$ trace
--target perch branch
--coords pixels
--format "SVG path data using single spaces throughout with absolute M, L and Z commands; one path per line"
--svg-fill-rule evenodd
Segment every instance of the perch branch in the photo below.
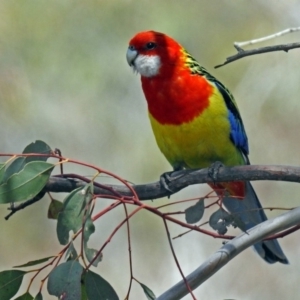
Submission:
M 216 178 L 212 179 L 209 173 L 209 168 L 207 169 L 184 170 L 173 172 L 170 176 L 168 186 L 173 192 L 168 191 L 163 187 L 159 181 L 147 184 L 137 185 L 132 185 L 140 200 L 152 200 L 172 195 L 184 188 L 188 187 L 190 185 L 213 182 L 244 181 L 269 180 L 293 182 L 300 182 L 300 167 L 288 166 L 249 165 L 244 165 L 246 166 L 224 167 L 220 167 L 217 174 Z M 42 192 L 54 192 L 58 193 L 63 192 L 70 192 L 77 188 L 84 186 L 89 179 L 84 180 L 79 180 L 75 178 L 74 174 L 70 174 L 70 178 L 68 178 L 68 174 L 64 174 L 63 177 L 57 176 L 52 176 L 49 180 Z M 95 194 L 100 194 L 109 197 L 114 196 L 116 193 L 124 196 L 133 197 L 132 193 L 129 188 L 123 185 L 113 185 L 107 184 L 105 185 L 95 182 L 94 191 Z M 22 203 L 11 208 L 11 213 L 5 218 L 7 219 L 18 210 L 22 209 L 32 204 L 30 199 L 29 201 Z M 42 198 L 35 196 L 35 202 Z
M 205 183 L 216 182 L 244 181 L 269 180 L 296 182 L 300 182 L 300 167 L 288 166 L 284 166 L 250 165 L 244 165 L 246 166 L 224 167 L 220 167 L 216 177 L 213 180 L 209 174 L 209 168 L 189 170 L 184 170 L 173 172 L 170 176 L 168 186 L 173 192 L 168 191 L 161 185 L 160 181 L 139 185 L 132 185 L 140 200 L 152 200 L 168 196 L 174 194 L 190 185 Z M 83 186 L 85 182 L 56 177 L 51 177 L 45 188 L 45 191 L 50 192 L 70 192 L 74 189 Z M 94 190 L 95 194 L 100 194 L 109 196 L 113 195 L 113 191 L 114 191 L 121 195 L 131 197 L 132 195 L 128 188 L 122 185 L 111 185 L 107 184 L 106 186 L 112 191 L 96 186 Z M 66 173 L 64 177 L 68 176 Z
M 227 243 L 216 252 L 209 257 L 206 261 L 185 278 L 190 286 L 194 290 L 214 274 L 231 260 L 245 249 L 268 236 L 294 226 L 300 223 L 300 206 L 275 218 L 266 221 L 252 228 L 245 233 L 243 233 Z M 189 293 L 185 283 L 181 281 L 155 299 L 160 300 L 176 300 L 180 299 Z

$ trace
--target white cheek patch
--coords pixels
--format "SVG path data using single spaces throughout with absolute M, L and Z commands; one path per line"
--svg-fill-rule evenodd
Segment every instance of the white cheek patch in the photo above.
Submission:
M 160 72 L 159 71 L 161 65 L 161 61 L 159 56 L 155 55 L 156 56 L 138 55 L 134 61 L 134 69 L 143 76 L 146 77 L 151 77 L 156 75 Z

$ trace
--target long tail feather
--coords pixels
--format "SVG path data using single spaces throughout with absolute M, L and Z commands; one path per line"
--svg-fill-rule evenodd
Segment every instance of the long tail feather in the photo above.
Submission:
M 223 198 L 223 202 L 228 211 L 236 215 L 241 219 L 245 226 L 246 231 L 247 230 L 268 219 L 265 214 L 254 190 L 250 182 L 246 182 L 246 197 L 242 200 L 238 200 L 234 198 L 228 197 Z M 285 264 L 289 263 L 279 244 L 277 240 L 270 240 L 266 241 L 260 242 L 254 245 L 256 252 L 267 262 L 272 264 L 278 262 Z

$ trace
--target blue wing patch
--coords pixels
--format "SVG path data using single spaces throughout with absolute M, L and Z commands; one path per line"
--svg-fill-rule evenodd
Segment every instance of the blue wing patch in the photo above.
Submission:
M 249 152 L 248 142 L 246 134 L 243 127 L 241 123 L 236 117 L 233 113 L 233 112 L 229 110 L 229 119 L 231 127 L 230 136 L 230 137 L 232 141 L 235 145 L 236 146 L 242 150 L 244 154 L 248 154 Z
M 230 125 L 231 125 L 230 138 L 236 147 L 237 147 L 241 150 L 244 155 L 246 159 L 247 163 L 249 163 L 248 155 L 249 153 L 248 139 L 246 134 L 242 120 L 234 99 L 233 95 L 230 92 L 225 86 L 214 78 L 214 82 L 216 86 L 221 93 L 223 97 L 227 107 L 228 108 Z

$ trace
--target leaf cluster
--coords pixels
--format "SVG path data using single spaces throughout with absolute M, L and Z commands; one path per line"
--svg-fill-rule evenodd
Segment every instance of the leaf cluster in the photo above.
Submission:
M 115 300 L 119 299 L 115 290 L 102 276 L 90 270 L 91 266 L 97 267 L 102 258 L 102 251 L 88 247 L 88 242 L 95 229 L 94 220 L 92 216 L 94 205 L 94 184 L 92 179 L 90 182 L 70 192 L 62 202 L 52 198 L 48 211 L 48 218 L 53 219 L 57 222 L 56 230 L 58 241 L 64 248 L 56 255 L 39 259 L 17 266 L 12 270 L 5 270 L 0 273 L 0 300 L 8 300 L 18 293 L 25 275 L 34 274 L 25 293 L 15 299 L 29 300 L 34 299 L 39 300 L 43 299 L 43 285 L 47 280 L 47 290 L 49 294 L 65 300 L 91 300 L 106 299 Z M 13 156 L 7 162 L 0 164 L 0 204 L 11 203 L 12 209 L 15 202 L 27 201 L 44 194 L 43 190 L 55 166 L 62 163 L 61 158 L 57 164 L 47 162 L 48 157 L 58 157 L 44 141 L 37 141 L 27 146 L 20 155 Z M 33 297 L 30 289 L 32 282 L 46 268 L 50 269 L 45 278 L 41 280 L 40 291 Z M 135 280 L 140 284 L 148 299 L 155 299 L 153 292 L 144 285 Z M 80 236 L 80 248 L 79 253 L 74 244 L 75 239 Z M 40 267 L 27 271 L 22 269 L 39 265 Z

